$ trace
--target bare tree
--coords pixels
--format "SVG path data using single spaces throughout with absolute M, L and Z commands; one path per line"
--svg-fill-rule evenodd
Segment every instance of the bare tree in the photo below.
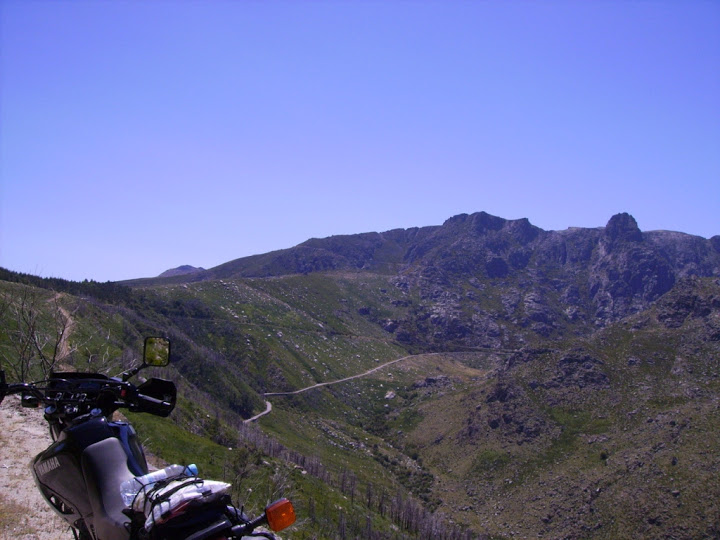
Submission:
M 347 536 L 345 512 L 341 509 L 339 513 L 338 522 L 338 530 L 337 537 L 341 540 L 346 540 Z
M 281 497 L 291 497 L 291 488 L 292 484 L 287 467 L 278 464 L 266 487 L 267 493 L 265 504 L 267 504 Z
M 366 486 L 366 495 L 365 499 L 366 505 L 368 508 L 372 508 L 373 492 L 373 484 L 369 481 Z
M 229 480 L 232 486 L 233 497 L 239 502 L 246 493 L 242 491 L 244 479 L 248 477 L 252 470 L 251 454 L 247 447 L 242 446 L 238 448 L 233 449 L 229 464 L 230 473 Z M 222 476 L 225 480 L 226 473 Z
M 60 303 L 61 294 L 56 294 L 50 300 L 45 300 L 38 289 L 27 286 L 18 286 L 16 294 L 2 293 L 2 314 L 6 324 L 3 329 L 6 345 L 2 351 L 3 364 L 9 369 L 16 380 L 25 382 L 38 368 L 46 378 L 54 369 L 59 361 L 71 355 L 78 348 L 69 346 L 68 338 L 73 326 L 72 315 Z
M 35 335 L 39 324 L 38 293 L 31 288 L 22 286 L 17 295 L 4 294 L 5 310 L 7 314 L 7 326 L 5 330 L 9 343 L 8 349 L 3 351 L 4 363 L 17 381 L 27 381 L 35 354 Z
M 316 523 L 315 499 L 311 495 L 308 501 L 308 507 L 307 514 L 310 521 L 313 525 Z
M 382 517 L 385 517 L 386 507 L 387 495 L 386 488 L 382 487 L 378 498 L 378 502 L 377 506 L 378 510 Z
M 370 539 L 373 535 L 371 514 L 367 513 L 366 518 L 365 527 L 363 533 L 364 538 Z
M 351 472 L 348 479 L 348 490 L 351 500 L 351 504 L 354 504 L 355 500 L 356 489 L 357 483 L 357 478 L 355 474 Z
M 9 310 L 9 296 L 4 292 L 0 292 L 0 345 L 6 341 L 8 332 L 7 329 L 7 325 L 5 322 L 6 315 Z M 0 370 L 4 369 L 3 366 L 3 359 L 6 355 L 0 355 Z
M 110 364 L 111 358 L 110 347 L 106 346 L 102 354 L 98 353 L 92 353 L 88 347 L 85 347 L 84 354 L 87 359 L 87 364 L 92 366 L 90 369 L 97 372 L 102 372 L 106 370 Z M 126 364 L 125 359 L 128 356 L 135 358 L 131 350 L 124 349 L 121 354 L 121 361 L 124 368 Z

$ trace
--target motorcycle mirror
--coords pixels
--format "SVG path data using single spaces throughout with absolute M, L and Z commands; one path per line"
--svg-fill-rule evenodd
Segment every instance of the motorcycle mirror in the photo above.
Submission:
M 160 337 L 146 337 L 144 344 L 143 361 L 145 366 L 162 367 L 167 366 L 170 362 L 170 342 L 168 339 Z
M 269 527 L 275 532 L 280 531 L 288 527 L 294 523 L 296 519 L 295 512 L 292 504 L 288 499 L 284 498 L 276 501 L 267 507 L 266 506 L 265 513 Z

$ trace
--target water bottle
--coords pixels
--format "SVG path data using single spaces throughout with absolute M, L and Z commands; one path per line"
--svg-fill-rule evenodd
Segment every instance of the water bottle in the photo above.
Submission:
M 130 508 L 139 491 L 145 487 L 165 479 L 182 476 L 197 476 L 198 472 L 197 466 L 193 464 L 186 466 L 174 464 L 161 469 L 157 470 L 142 476 L 132 478 L 123 482 L 120 489 L 124 504 Z

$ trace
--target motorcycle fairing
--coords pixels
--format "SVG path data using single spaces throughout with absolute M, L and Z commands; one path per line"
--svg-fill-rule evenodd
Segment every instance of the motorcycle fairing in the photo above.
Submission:
M 124 456 L 121 469 L 128 472 L 132 477 L 148 473 L 145 457 L 134 430 L 127 422 L 109 422 L 101 415 L 67 428 L 61 432 L 58 440 L 35 458 L 32 469 L 36 484 L 46 500 L 57 513 L 73 527 L 78 528 L 85 517 L 94 514 L 87 485 L 88 480 L 83 473 L 81 461 L 84 451 L 98 443 L 112 439 L 116 442 Z M 119 483 L 116 487 L 119 494 Z
M 61 516 L 65 520 L 73 526 L 83 516 L 90 513 L 91 509 L 87 497 L 85 485 L 81 472 L 78 453 L 71 442 L 65 440 L 54 443 L 35 458 L 32 469 L 36 485 L 47 501 Z

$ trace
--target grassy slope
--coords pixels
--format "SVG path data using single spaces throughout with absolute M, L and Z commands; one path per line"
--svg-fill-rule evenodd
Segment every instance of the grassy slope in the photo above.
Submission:
M 170 419 L 160 419 L 146 415 L 129 415 L 146 447 L 161 462 L 197 462 L 204 475 L 215 478 L 226 478 L 236 485 L 236 498 L 256 513 L 275 496 L 294 496 L 301 522 L 293 530 L 294 538 L 317 537 L 319 532 L 336 530 L 339 519 L 348 520 L 351 506 L 358 516 L 371 515 L 371 524 L 348 523 L 348 527 L 370 527 L 374 530 L 390 530 L 393 526 L 388 518 L 360 503 L 360 484 L 355 492 L 356 501 L 348 500 L 348 494 L 302 471 L 283 459 L 274 459 L 251 441 L 237 440 L 237 416 L 229 413 L 216 399 L 199 389 L 228 381 L 214 380 L 219 369 L 228 368 L 261 387 L 266 384 L 289 385 L 320 380 L 326 375 L 339 376 L 354 374 L 357 367 L 374 366 L 375 358 L 394 358 L 399 349 L 380 340 L 350 334 L 339 318 L 329 330 L 316 325 L 309 315 L 246 284 L 231 287 L 232 296 L 228 298 L 226 284 L 219 283 L 189 291 L 183 287 L 153 292 L 154 312 L 146 305 L 134 310 L 98 305 L 65 294 L 60 301 L 72 314 L 74 326 L 71 342 L 75 350 L 72 357 L 63 360 L 63 369 L 96 370 L 113 375 L 137 361 L 141 348 L 141 336 L 151 330 L 184 336 L 180 345 L 176 342 L 173 366 L 145 375 L 166 377 L 179 383 L 180 403 Z M 305 440 L 296 448 L 308 456 L 320 457 L 334 486 L 338 472 L 344 469 L 369 469 L 363 478 L 382 477 L 382 468 L 366 456 L 360 459 L 354 453 L 318 452 L 321 447 L 336 449 L 323 438 L 330 424 L 315 414 L 319 444 L 313 444 L 307 429 L 298 430 L 305 418 L 298 421 L 298 412 L 309 406 L 300 403 L 277 407 L 268 421 L 268 431 L 286 435 L 285 444 Z M 34 288 L 42 311 L 49 309 L 52 292 Z M 2 282 L 3 291 L 12 299 L 24 286 Z M 242 314 L 243 308 L 254 317 L 248 322 L 235 322 L 232 310 Z M 312 372 L 314 355 L 326 368 L 316 376 Z M 7 335 L 3 334 L 0 344 L 8 357 L 12 356 Z M 345 365 L 333 365 L 333 359 L 347 356 L 353 358 Z M 259 381 L 252 378 L 252 370 L 264 375 L 263 364 L 269 376 Z M 332 397 L 324 410 L 336 410 L 339 402 Z M 391 481 L 382 486 L 389 494 L 396 491 Z M 230 328 L 220 332 L 207 330 L 229 324 Z M 316 298 L 308 304 L 319 310 Z M 195 368 L 186 364 L 194 360 Z
M 717 446 L 715 344 L 687 344 L 700 331 L 691 325 L 672 330 L 660 326 L 651 313 L 644 324 L 632 321 L 614 326 L 589 339 L 570 340 L 511 369 L 504 367 L 508 354 L 470 353 L 452 356 L 430 356 L 400 364 L 367 377 L 294 397 L 273 398 L 275 412 L 260 423 L 290 447 L 313 454 L 333 468 L 351 467 L 364 482 L 381 477 L 410 489 L 430 505 L 479 530 L 501 536 L 515 533 L 607 537 L 631 535 L 652 537 L 662 530 L 680 534 L 703 534 L 713 526 L 714 498 L 713 478 L 719 466 L 709 449 Z M 294 389 L 364 371 L 377 362 L 405 354 L 377 324 L 383 320 L 404 317 L 415 298 L 393 287 L 386 277 L 350 274 L 297 276 L 196 285 L 205 303 L 218 305 L 218 290 L 223 287 L 226 313 L 235 302 L 235 329 L 254 343 L 262 343 L 274 376 L 265 378 L 265 388 L 276 390 Z M 600 386 L 544 388 L 557 374 L 563 351 L 580 347 L 597 360 L 608 382 Z M 518 394 L 506 403 L 486 402 L 502 379 Z M 449 385 L 414 387 L 427 376 L 447 375 Z M 513 431 L 520 425 L 540 428 L 537 437 L 522 437 Z M 500 419 L 500 429 L 487 426 L 494 418 Z M 392 390 L 395 398 L 384 398 Z
M 678 328 L 662 326 L 654 309 L 585 338 L 570 339 L 534 353 L 474 352 L 417 356 L 361 378 L 292 397 L 272 397 L 274 410 L 259 423 L 289 448 L 318 459 L 336 475 L 346 468 L 358 476 L 358 494 L 370 484 L 376 491 L 408 488 L 429 506 L 492 536 L 611 537 L 703 536 L 717 531 L 718 420 L 718 342 L 707 339 L 703 319 L 690 317 Z M 420 298 L 393 286 L 387 277 L 353 273 L 219 281 L 154 287 L 147 292 L 155 301 L 128 318 L 127 312 L 84 303 L 73 313 L 78 322 L 74 336 L 85 345 L 76 354 L 77 365 L 97 366 L 134 344 L 152 324 L 166 324 L 189 344 L 178 350 L 183 357 L 169 374 L 181 383 L 184 400 L 172 422 L 138 419 L 139 431 L 149 431 L 150 445 L 168 461 L 182 461 L 171 441 L 181 440 L 203 469 L 219 476 L 235 458 L 227 448 L 237 418 L 210 394 L 215 386 L 232 385 L 257 410 L 263 409 L 261 392 L 295 389 L 356 374 L 408 353 L 381 326 L 382 320 L 406 318 Z M 246 483 L 273 487 L 278 475 L 290 478 L 307 516 L 312 502 L 317 520 L 301 531 L 331 529 L 340 517 L 338 508 L 351 505 L 342 493 L 271 459 L 268 466 L 252 466 Z M 562 364 L 569 350 L 591 357 L 593 362 Z M 708 280 L 699 286 L 705 296 L 717 294 L 717 286 Z M 486 290 L 487 306 L 503 304 L 498 293 Z M 389 528 L 389 522 L 373 511 L 376 528 Z M 178 433 L 178 427 L 206 435 L 202 439 Z

